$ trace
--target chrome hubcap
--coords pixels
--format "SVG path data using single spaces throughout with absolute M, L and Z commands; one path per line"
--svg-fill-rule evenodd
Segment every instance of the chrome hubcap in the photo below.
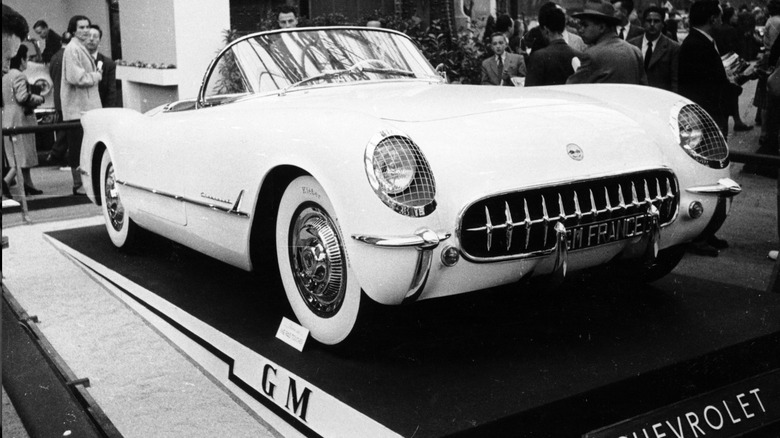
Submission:
M 111 225 L 116 231 L 120 231 L 123 227 L 125 215 L 123 206 L 121 202 L 117 188 L 113 166 L 109 164 L 106 177 L 104 184 L 105 194 L 104 199 L 104 203 Z
M 290 235 L 289 255 L 294 278 L 301 296 L 312 312 L 321 317 L 328 318 L 338 313 L 345 296 L 346 277 L 344 252 L 335 226 L 327 213 L 320 208 L 312 205 L 303 207 L 294 220 Z

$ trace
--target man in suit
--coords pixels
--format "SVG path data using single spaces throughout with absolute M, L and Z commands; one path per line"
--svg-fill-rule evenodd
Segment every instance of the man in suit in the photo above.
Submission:
M 116 84 L 116 64 L 111 58 L 107 57 L 98 51 L 99 44 L 102 39 L 102 31 L 99 26 L 94 24 L 90 26 L 89 37 L 85 44 L 86 48 L 93 57 L 97 66 L 102 64 L 103 74 L 98 86 L 101 103 L 103 108 L 118 107 Z
M 712 35 L 714 28 L 721 24 L 722 11 L 717 0 L 699 0 L 692 4 L 689 17 L 691 28 L 689 34 L 684 40 L 680 48 L 679 59 L 679 74 L 678 79 L 679 93 L 701 106 L 714 120 L 725 137 L 728 131 L 725 107 L 726 99 L 730 86 L 721 58 Z
M 61 49 L 53 55 L 49 66 L 49 70 L 53 85 L 53 95 L 54 105 L 56 112 L 56 122 L 62 121 L 61 87 L 62 73 L 62 61 L 65 47 L 68 45 L 72 37 L 71 33 L 65 31 L 61 38 Z M 47 156 L 46 161 L 51 164 L 63 162 L 67 155 L 68 144 L 66 138 L 67 130 L 60 130 L 55 133 L 56 140 L 51 150 Z
M 666 10 L 656 6 L 650 6 L 643 12 L 644 35 L 631 39 L 629 42 L 640 49 L 643 55 L 645 69 L 649 85 L 677 93 L 678 91 L 679 44 L 671 40 L 663 34 L 664 22 Z
M 481 83 L 484 85 L 500 85 L 513 86 L 512 78 L 526 77 L 526 69 L 523 57 L 521 55 L 509 53 L 506 50 L 508 43 L 506 36 L 500 32 L 496 32 L 491 35 L 491 45 L 494 55 L 484 60 L 482 64 L 482 78 Z
M 725 137 L 728 131 L 726 110 L 725 106 L 730 86 L 721 58 L 712 35 L 713 29 L 721 24 L 722 10 L 717 0 L 698 0 L 691 5 L 689 16 L 690 30 L 680 47 L 679 60 L 679 75 L 678 79 L 679 93 L 696 103 L 709 113 Z M 690 251 L 700 255 L 717 256 L 718 250 L 728 247 L 727 242 L 712 235 L 700 237 L 691 244 Z
M 641 36 L 644 32 L 643 28 L 634 24 L 629 20 L 634 9 L 634 4 L 633 0 L 612 0 L 612 3 L 615 9 L 615 16 L 620 20 L 615 29 L 615 31 L 619 38 L 625 41 Z
M 581 37 L 589 47 L 584 53 L 581 65 L 573 75 L 568 78 L 567 84 L 598 83 L 618 83 L 642 85 L 647 85 L 647 78 L 644 69 L 642 55 L 638 48 L 620 39 L 615 32 L 615 27 L 620 21 L 614 14 L 614 6 L 605 0 L 598 1 L 588 1 L 585 5 L 583 12 L 573 14 L 574 17 L 580 19 L 582 27 Z
M 579 64 L 579 60 L 584 57 L 583 53 L 572 48 L 565 42 L 562 33 L 565 28 L 566 17 L 564 12 L 550 1 L 541 7 L 539 13 L 539 25 L 544 39 L 548 42 L 547 46 L 531 53 L 527 67 L 528 71 L 525 86 L 559 85 L 565 84 L 568 77 L 574 73 L 574 63 Z
M 33 29 L 45 46 L 41 55 L 43 63 L 50 63 L 52 56 L 60 50 L 61 46 L 61 39 L 60 35 L 50 29 L 47 23 L 43 20 L 39 20 L 33 25 Z

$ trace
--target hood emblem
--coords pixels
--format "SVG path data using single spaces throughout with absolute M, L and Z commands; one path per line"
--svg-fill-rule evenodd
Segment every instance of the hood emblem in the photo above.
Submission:
M 584 158 L 584 154 L 583 151 L 578 145 L 571 143 L 566 146 L 567 153 L 569 157 L 576 161 L 580 161 Z

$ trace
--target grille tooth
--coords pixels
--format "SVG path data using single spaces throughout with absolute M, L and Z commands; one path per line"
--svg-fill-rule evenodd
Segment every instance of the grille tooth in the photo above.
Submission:
M 556 241 L 551 238 L 552 226 L 559 223 L 566 229 L 569 249 L 573 251 L 582 250 L 619 239 L 634 235 L 627 227 L 619 234 L 616 227 L 633 226 L 633 221 L 623 219 L 644 215 L 651 208 L 659 209 L 659 227 L 667 226 L 675 219 L 678 210 L 679 188 L 673 173 L 665 168 L 606 178 L 568 182 L 564 184 L 499 194 L 479 200 L 465 209 L 459 227 L 464 256 L 475 261 L 490 261 L 549 254 L 554 248 Z M 494 224 L 490 211 L 500 214 L 503 209 L 503 217 L 497 216 Z M 603 225 L 607 223 L 611 230 L 605 235 Z M 645 230 L 640 228 L 637 235 L 645 235 Z M 617 190 L 615 198 L 609 190 Z
M 487 206 L 485 206 L 485 217 L 486 215 L 485 225 L 487 236 L 487 250 L 490 251 L 492 244 L 493 230 L 493 226 L 490 218 L 490 214 Z
M 635 184 L 632 180 L 631 184 L 632 200 L 631 202 L 633 205 L 638 207 L 641 203 L 639 202 Z
M 531 233 L 531 225 L 532 227 L 530 216 L 527 200 L 525 197 L 523 200 L 524 206 L 524 210 L 525 218 L 524 220 L 526 236 L 524 249 L 527 250 L 529 246 L 530 239 Z
M 619 184 L 618 185 L 619 205 L 620 208 L 624 210 L 625 210 L 627 206 L 625 202 L 622 190 Z
M 543 221 L 544 227 L 544 233 L 543 231 L 544 240 L 543 247 L 546 247 L 547 245 L 549 222 L 549 217 L 546 202 L 543 194 L 542 196 Z
M 512 242 L 512 237 L 514 225 L 512 220 L 510 208 L 508 202 L 505 201 L 505 214 L 506 222 L 505 220 L 506 232 L 506 249 L 509 250 L 511 246 Z
M 647 179 L 644 179 L 645 202 L 646 203 L 650 204 L 652 203 L 652 199 L 650 197 L 650 193 L 649 191 Z
M 582 214 L 579 202 L 578 196 L 576 191 L 574 191 L 575 214 L 575 215 L 577 219 L 577 224 L 579 224 L 580 223 L 582 218 Z
M 560 220 L 563 221 L 567 218 L 564 207 L 561 193 L 559 193 L 558 196 L 559 216 Z

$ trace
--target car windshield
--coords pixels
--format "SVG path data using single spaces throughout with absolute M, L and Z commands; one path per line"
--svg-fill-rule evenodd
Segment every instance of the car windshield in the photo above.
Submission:
M 438 78 L 434 70 L 411 41 L 401 34 L 379 29 L 355 28 L 305 28 L 292 31 L 281 31 L 256 34 L 241 39 L 221 53 L 211 72 L 202 97 L 214 99 L 218 96 L 242 96 L 247 94 L 271 92 L 324 84 L 364 81 Z

